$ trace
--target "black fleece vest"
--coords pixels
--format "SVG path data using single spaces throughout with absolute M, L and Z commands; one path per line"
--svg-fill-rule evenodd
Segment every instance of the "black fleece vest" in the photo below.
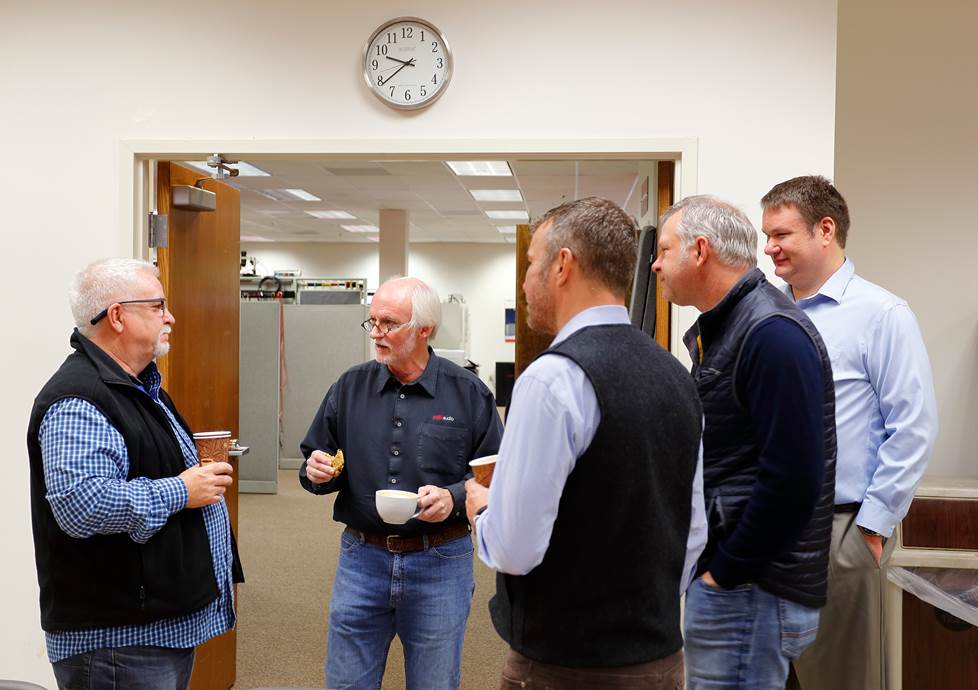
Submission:
M 34 547 L 39 582 L 42 629 L 49 631 L 98 628 L 147 623 L 196 611 L 215 599 L 218 594 L 207 533 L 200 510 L 181 510 L 170 517 L 162 528 L 144 544 L 135 543 L 127 534 L 96 535 L 81 539 L 69 536 L 58 525 L 48 502 L 38 430 L 46 412 L 53 403 L 67 397 L 81 398 L 94 404 L 124 437 L 129 461 L 128 481 L 138 476 L 153 479 L 177 476 L 186 468 L 179 444 L 163 411 L 105 352 L 75 330 L 71 338 L 72 353 L 36 397 L 28 429 Z M 162 389 L 160 397 L 189 435 L 190 430 Z
M 754 439 L 751 418 L 736 394 L 737 369 L 744 343 L 756 327 L 773 316 L 788 318 L 801 326 L 817 348 L 822 365 L 825 472 L 819 499 L 809 523 L 795 544 L 764 566 L 755 582 L 771 593 L 812 608 L 824 606 L 827 589 L 827 568 L 833 518 L 836 456 L 835 397 L 830 359 L 819 333 L 807 316 L 782 293 L 770 284 L 759 269 L 754 269 L 738 282 L 717 306 L 702 315 L 684 337 L 693 362 L 692 372 L 702 401 L 706 424 L 704 432 L 704 490 L 710 534 L 708 544 L 699 562 L 698 572 L 705 570 L 717 547 L 735 528 L 751 494 L 758 469 L 759 450 Z M 702 363 L 697 344 L 698 337 L 703 346 Z
M 690 520 L 692 483 L 701 435 L 701 410 L 692 381 L 679 362 L 639 330 L 626 324 L 585 327 L 545 353 L 568 357 L 582 368 L 594 388 L 601 415 L 595 437 L 566 480 L 549 546 L 542 562 L 525 576 L 500 575 L 490 608 L 495 629 L 515 651 L 540 662 L 576 667 L 607 667 L 639 664 L 666 657 L 682 647 L 679 619 L 679 592 Z

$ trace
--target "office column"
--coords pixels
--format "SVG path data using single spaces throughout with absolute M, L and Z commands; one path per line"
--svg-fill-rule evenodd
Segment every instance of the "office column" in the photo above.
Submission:
M 379 217 L 380 234 L 379 239 L 379 278 L 381 283 L 395 275 L 408 276 L 409 215 L 407 210 L 399 209 L 381 209 Z

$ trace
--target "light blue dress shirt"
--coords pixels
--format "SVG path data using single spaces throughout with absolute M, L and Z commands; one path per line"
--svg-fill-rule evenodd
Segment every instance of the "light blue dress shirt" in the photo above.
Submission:
M 938 418 L 930 364 L 917 321 L 906 301 L 856 275 L 854 265 L 848 258 L 813 296 L 795 301 L 819 330 L 830 356 L 836 392 L 836 421 L 838 445 L 835 504 L 861 503 L 855 523 L 888 537 L 907 512 L 915 491 L 923 475 L 938 432 Z M 791 287 L 785 284 L 781 289 L 792 299 Z
M 600 423 L 600 413 L 594 388 L 581 368 L 567 357 L 546 355 L 535 360 L 518 378 L 514 387 L 508 418 L 490 488 L 488 508 L 476 520 L 479 557 L 488 567 L 506 573 L 522 576 L 541 563 L 549 544 L 563 488 L 577 460 L 589 446 Z M 685 592 L 694 573 L 697 560 L 707 542 L 707 526 L 703 495 L 702 442 L 693 484 L 691 521 L 681 591 Z M 589 308 L 575 315 L 559 332 L 551 346 L 564 340 L 583 327 L 606 324 L 629 324 L 630 320 L 625 307 L 610 305 Z M 600 504 L 594 505 L 595 519 L 600 519 Z

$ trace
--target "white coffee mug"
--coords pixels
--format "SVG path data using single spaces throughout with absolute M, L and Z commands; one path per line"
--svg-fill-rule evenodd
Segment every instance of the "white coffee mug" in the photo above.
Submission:
M 375 492 L 375 503 L 377 511 L 383 521 L 390 524 L 402 524 L 415 517 L 421 512 L 418 508 L 419 497 L 417 493 L 405 491 L 384 489 Z

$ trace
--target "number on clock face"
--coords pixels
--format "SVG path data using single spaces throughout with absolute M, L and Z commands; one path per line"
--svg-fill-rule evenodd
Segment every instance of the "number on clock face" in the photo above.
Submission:
M 372 90 L 386 103 L 400 109 L 413 109 L 425 106 L 439 96 L 450 80 L 452 68 L 451 54 L 442 35 L 433 27 L 416 19 L 401 19 L 387 24 L 379 28 L 367 45 L 364 57 L 364 74 Z

